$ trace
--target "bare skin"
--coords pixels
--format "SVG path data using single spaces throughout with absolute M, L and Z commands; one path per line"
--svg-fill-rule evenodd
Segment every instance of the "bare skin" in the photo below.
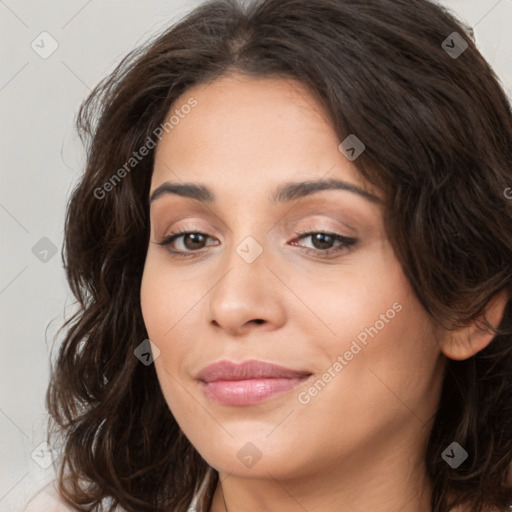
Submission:
M 221 477 L 210 512 L 220 512 L 227 511 L 296 512 L 352 512 L 374 510 L 381 512 L 429 512 L 431 489 L 421 461 L 439 399 L 446 356 L 461 360 L 481 350 L 493 337 L 470 326 L 467 330 L 436 336 L 430 318 L 416 298 L 385 235 L 381 203 L 349 190 L 324 190 L 282 203 L 270 201 L 277 187 L 289 182 L 326 179 L 339 179 L 379 197 L 379 192 L 369 188 L 352 163 L 337 149 L 340 143 L 321 107 L 300 83 L 281 79 L 256 79 L 235 75 L 189 89 L 173 108 L 195 97 L 198 106 L 163 137 L 157 148 L 150 195 L 164 182 L 201 184 L 212 190 L 215 201 L 198 200 L 167 193 L 151 203 L 151 232 L 141 291 L 141 305 L 149 337 L 162 353 L 154 362 L 164 397 L 185 435 Z M 252 405 L 224 405 L 206 396 L 196 374 L 207 365 L 222 360 L 239 362 L 254 358 L 312 374 L 299 386 Z M 315 235 L 299 239 L 300 233 L 326 232 L 356 239 L 351 246 L 331 238 L 315 243 Z M 200 239 L 183 236 L 167 246 L 156 245 L 178 228 L 205 235 Z M 249 263 L 240 249 L 263 252 Z M 501 315 L 503 300 L 495 304 L 495 319 Z M 352 343 L 367 334 L 366 345 L 359 341 L 359 352 Z M 258 461 L 248 467 L 246 453 Z M 182 259 L 170 251 L 188 253 Z M 342 369 L 332 367 L 342 357 Z

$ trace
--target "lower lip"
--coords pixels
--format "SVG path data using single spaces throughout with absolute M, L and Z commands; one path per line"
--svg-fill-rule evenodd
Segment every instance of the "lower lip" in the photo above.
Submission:
M 224 405 L 236 405 L 240 406 L 256 404 L 293 389 L 309 378 L 308 376 L 297 378 L 275 378 L 253 379 L 234 381 L 220 380 L 212 382 L 202 382 L 203 391 L 208 398 Z

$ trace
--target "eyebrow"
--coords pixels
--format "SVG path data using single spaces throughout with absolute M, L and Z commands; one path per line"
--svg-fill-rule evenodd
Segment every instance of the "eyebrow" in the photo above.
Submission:
M 373 203 L 380 203 L 381 199 L 358 186 L 338 179 L 322 179 L 318 180 L 311 180 L 299 182 L 289 182 L 279 186 L 270 199 L 272 203 L 282 203 L 287 202 L 323 191 L 328 190 L 341 190 L 354 193 Z M 176 195 L 201 201 L 211 203 L 215 202 L 215 194 L 207 187 L 203 185 L 191 183 L 185 183 L 181 184 L 168 182 L 164 182 L 154 190 L 150 197 L 150 204 L 165 195 L 170 194 Z

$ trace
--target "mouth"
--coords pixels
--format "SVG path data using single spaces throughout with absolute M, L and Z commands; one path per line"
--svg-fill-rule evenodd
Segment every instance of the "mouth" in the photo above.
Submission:
M 200 384 L 205 396 L 209 399 L 224 405 L 240 406 L 256 404 L 291 390 L 300 385 L 311 376 L 312 372 L 296 370 L 273 364 L 255 360 L 250 360 L 239 364 L 228 361 L 223 361 L 207 366 L 196 377 Z

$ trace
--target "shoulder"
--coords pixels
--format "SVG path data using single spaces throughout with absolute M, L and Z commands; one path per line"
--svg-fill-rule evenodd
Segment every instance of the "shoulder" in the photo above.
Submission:
M 59 496 L 53 482 L 51 482 L 39 490 L 30 500 L 22 512 L 75 512 Z

